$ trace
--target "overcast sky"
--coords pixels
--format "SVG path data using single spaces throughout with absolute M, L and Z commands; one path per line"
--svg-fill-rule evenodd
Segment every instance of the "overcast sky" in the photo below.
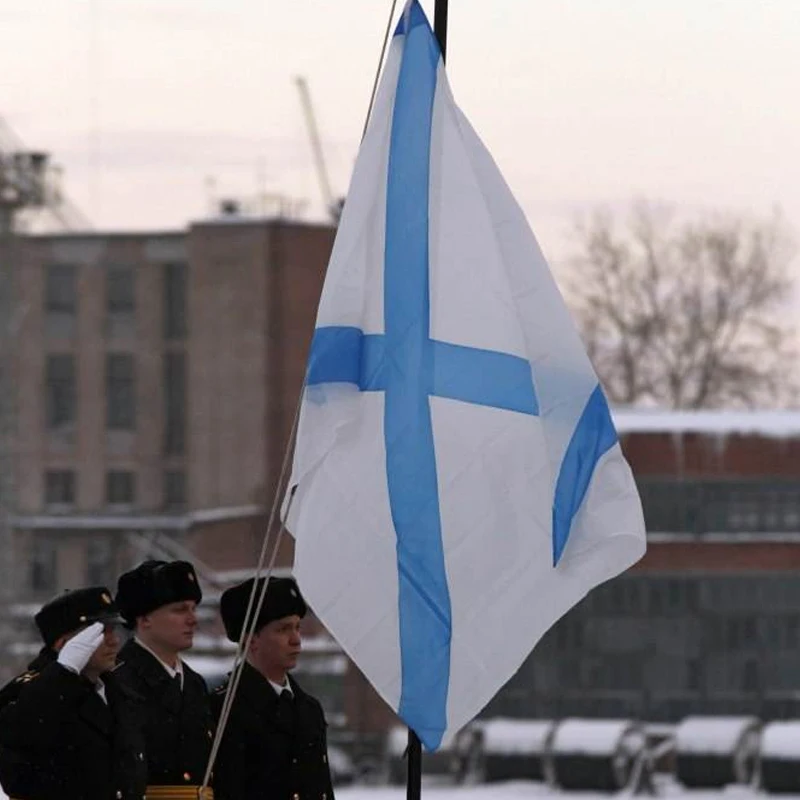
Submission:
M 307 216 L 321 216 L 321 197 L 293 76 L 304 75 L 310 86 L 335 191 L 344 194 L 355 157 L 391 0 L 1 0 L 0 5 L 0 113 L 30 147 L 49 150 L 65 169 L 65 189 L 99 229 L 173 228 L 206 215 L 212 194 L 252 199 L 263 193 L 287 195 L 305 204 Z M 767 216 L 777 205 L 797 231 L 800 223 L 800 0 L 450 0 L 448 69 L 455 96 L 496 159 L 549 255 L 557 260 L 572 218 L 600 204 L 620 208 L 636 196 L 670 203 L 691 214 L 715 209 Z M 434 0 L 422 0 L 431 19 Z

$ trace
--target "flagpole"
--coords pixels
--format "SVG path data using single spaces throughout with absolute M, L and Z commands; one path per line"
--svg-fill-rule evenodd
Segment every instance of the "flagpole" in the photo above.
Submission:
M 409 727 L 407 754 L 407 800 L 421 800 L 421 764 L 422 760 L 421 741 L 415 732 Z M 446 62 L 448 11 L 448 0 L 435 0 L 434 21 L 434 33 L 438 41 L 442 56 L 442 61 Z
M 410 727 L 408 733 L 407 764 L 407 800 L 421 800 L 421 762 L 422 756 L 420 739 L 414 731 Z
M 434 16 L 434 32 L 439 43 L 443 61 L 447 60 L 446 59 L 447 31 L 448 9 L 448 0 L 436 0 Z
M 417 734 L 410 727 L 408 732 L 407 763 L 407 800 L 421 800 L 421 783 L 422 761 L 421 742 Z M 445 62 L 446 58 L 448 11 L 448 0 L 435 0 L 434 23 L 434 33 L 438 41 L 442 56 L 442 61 Z

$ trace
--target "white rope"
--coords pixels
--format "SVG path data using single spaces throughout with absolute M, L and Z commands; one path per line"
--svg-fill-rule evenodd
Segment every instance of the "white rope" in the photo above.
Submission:
M 256 627 L 265 598 L 268 585 L 285 528 L 284 523 L 280 526 L 272 548 L 266 570 L 263 570 L 269 539 L 269 533 L 273 526 L 282 492 L 293 441 L 297 428 L 305 383 L 304 379 L 296 408 L 292 427 L 285 451 L 281 470 L 257 565 L 254 574 L 254 582 L 250 594 L 242 630 L 239 640 L 215 735 L 201 788 L 201 792 L 208 786 L 238 685 L 245 660 L 245 655 Z M 254 601 L 262 571 L 265 579 L 254 609 Z M 293 499 L 292 494 L 286 509 L 287 518 Z
M 394 17 L 397 0 L 393 0 L 386 28 L 382 47 L 376 71 L 367 112 L 361 137 L 362 141 L 366 133 L 368 125 L 371 115 L 375 99 L 382 66 L 390 35 L 392 21 Z

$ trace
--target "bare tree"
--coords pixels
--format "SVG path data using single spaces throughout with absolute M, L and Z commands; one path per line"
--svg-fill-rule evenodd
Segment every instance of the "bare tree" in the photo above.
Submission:
M 790 270 L 795 243 L 778 214 L 767 220 L 709 216 L 698 221 L 679 221 L 671 211 L 640 203 L 634 206 L 629 219 L 621 229 L 609 214 L 599 212 L 587 223 L 578 223 L 569 275 L 568 297 L 578 319 L 587 348 L 610 399 L 617 404 L 655 404 L 673 408 L 766 407 L 786 406 L 796 400 L 795 363 L 797 354 L 792 322 L 797 313 Z

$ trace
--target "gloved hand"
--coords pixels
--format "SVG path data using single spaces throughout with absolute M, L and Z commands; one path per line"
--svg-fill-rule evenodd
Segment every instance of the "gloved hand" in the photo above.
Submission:
M 59 652 L 57 662 L 74 673 L 80 673 L 86 666 L 94 653 L 104 640 L 104 627 L 102 623 L 96 622 L 68 640 Z

